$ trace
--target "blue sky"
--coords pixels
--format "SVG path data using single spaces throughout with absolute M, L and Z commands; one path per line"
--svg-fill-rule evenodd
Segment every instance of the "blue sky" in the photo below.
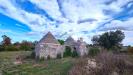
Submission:
M 13 42 L 19 41 L 26 40 L 32 41 L 39 40 L 49 31 L 50 31 L 54 34 L 56 38 L 65 40 L 68 36 L 71 36 L 76 40 L 82 36 L 87 43 L 91 43 L 91 40 L 92 36 L 101 34 L 107 31 L 113 30 L 120 29 L 124 32 L 126 37 L 123 41 L 124 46 L 125 45 L 133 45 L 133 42 L 130 40 L 133 40 L 133 0 L 0 0 L 0 36 L 5 35 L 11 37 Z M 0 38 L 1 42 L 2 38 Z

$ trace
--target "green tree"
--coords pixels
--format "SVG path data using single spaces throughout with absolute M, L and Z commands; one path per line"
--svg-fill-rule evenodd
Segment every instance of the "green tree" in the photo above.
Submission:
M 92 42 L 95 44 L 96 43 L 101 46 L 107 49 L 109 49 L 115 46 L 117 47 L 118 45 L 119 47 L 122 41 L 125 37 L 124 33 L 122 31 L 118 30 L 115 31 L 112 31 L 103 33 L 103 34 L 96 37 L 94 37 L 92 38 Z
M 64 40 L 62 40 L 58 39 L 59 42 L 62 46 L 64 44 Z
M 99 36 L 96 35 L 94 36 L 93 37 L 91 40 L 93 44 L 94 45 L 98 45 L 99 44 L 98 39 L 99 41 Z

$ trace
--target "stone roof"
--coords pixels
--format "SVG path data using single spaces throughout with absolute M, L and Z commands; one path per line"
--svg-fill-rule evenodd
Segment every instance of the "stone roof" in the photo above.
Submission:
M 59 44 L 58 40 L 56 40 L 56 38 L 51 34 L 53 33 L 49 32 L 39 41 L 42 43 L 48 43 Z
M 75 40 L 70 36 L 66 39 L 65 44 L 66 45 L 74 45 L 75 44 Z

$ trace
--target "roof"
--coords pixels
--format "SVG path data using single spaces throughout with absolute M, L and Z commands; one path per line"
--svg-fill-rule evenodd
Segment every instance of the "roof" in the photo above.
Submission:
M 53 33 L 49 32 L 39 41 L 42 43 L 48 43 L 59 44 L 59 43 L 56 39 L 52 34 Z
M 70 35 L 66 40 L 65 43 L 65 45 L 74 45 L 75 41 Z

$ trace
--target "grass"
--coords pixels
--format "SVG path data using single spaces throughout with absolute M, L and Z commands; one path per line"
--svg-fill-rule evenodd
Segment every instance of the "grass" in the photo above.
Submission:
M 23 64 L 19 65 L 16 65 L 12 63 L 16 60 L 15 59 L 18 55 L 24 57 L 28 56 L 32 53 L 29 51 L 14 51 L 10 52 L 8 51 L 6 52 L 0 52 L 0 75 L 1 75 L 1 72 L 3 72 L 3 74 L 2 75 L 67 75 L 68 71 L 70 71 L 73 66 L 74 63 L 74 65 L 79 62 L 80 63 L 83 58 L 79 59 L 81 58 L 73 58 L 69 57 L 60 59 L 55 59 L 45 60 L 37 62 L 33 59 L 25 59 L 23 60 Z M 130 57 L 128 57 L 130 60 L 132 64 L 133 62 L 133 55 L 128 55 L 130 54 L 126 55 Z M 132 71 L 131 73 L 127 72 L 128 73 L 124 75 L 131 75 Z M 76 72 L 80 72 L 78 71 L 73 71 Z M 81 65 L 82 66 L 78 68 L 80 68 L 83 66 Z M 80 66 L 79 64 L 78 66 Z M 84 72 L 83 73 L 84 75 Z
M 36 62 L 34 61 L 36 60 L 30 59 L 24 59 L 23 61 L 24 63 L 20 65 L 14 65 L 13 63 L 17 55 L 19 55 L 26 56 L 31 54 L 31 52 L 29 51 L 15 51 L 17 52 L 13 51 L 15 52 L 0 52 L 0 69 L 3 73 L 3 75 L 66 75 L 68 71 L 72 66 L 74 59 L 70 58 L 56 59 L 47 60 Z

